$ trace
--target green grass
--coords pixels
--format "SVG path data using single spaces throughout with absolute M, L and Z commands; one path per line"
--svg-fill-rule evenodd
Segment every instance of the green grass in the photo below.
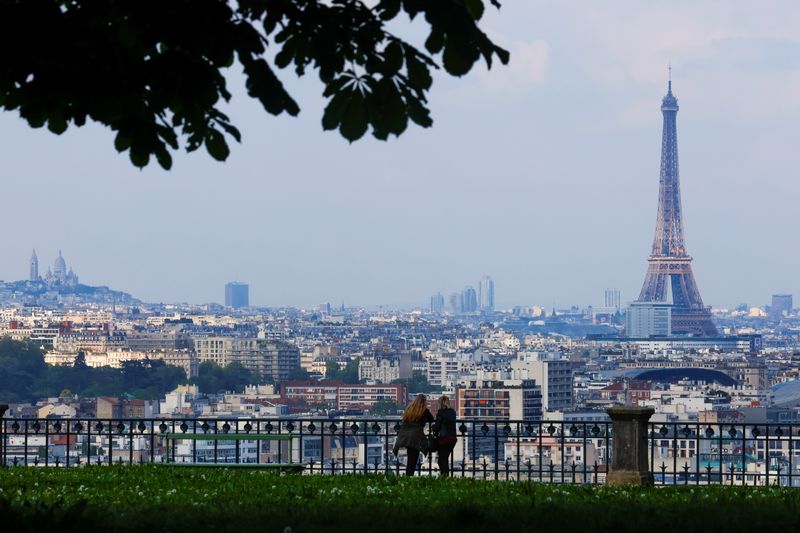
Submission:
M 770 529 L 793 531 L 800 528 L 800 490 L 779 488 L 713 487 L 624 488 L 561 486 L 521 482 L 501 482 L 463 479 L 407 478 L 380 475 L 326 476 L 285 476 L 259 471 L 160 468 L 156 466 L 117 466 L 73 469 L 17 468 L 0 469 L 0 523 L 5 531 L 135 531 L 285 531 L 288 526 L 293 533 L 303 531 L 486 531 L 527 530 L 590 531 L 594 530 L 651 531 L 665 528 L 701 531 L 756 531 Z

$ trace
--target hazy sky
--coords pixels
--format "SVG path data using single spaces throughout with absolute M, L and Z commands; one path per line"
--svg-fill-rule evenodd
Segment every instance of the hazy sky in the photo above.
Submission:
M 800 252 L 796 238 L 800 107 L 800 8 L 795 1 L 550 2 L 506 0 L 500 12 L 490 9 L 482 27 L 512 52 L 512 65 L 488 73 L 482 68 L 459 80 L 439 76 L 431 96 L 435 124 L 432 129 L 411 128 L 403 137 L 386 143 L 367 138 L 351 146 L 335 133 L 321 131 L 321 87 L 314 76 L 295 82 L 291 72 L 282 73 L 302 108 L 300 119 L 270 117 L 243 93 L 238 71 L 230 73 L 233 100 L 229 111 L 245 137 L 224 165 L 202 152 L 178 155 L 171 173 L 152 166 L 140 172 L 113 149 L 111 132 L 93 124 L 58 136 L 28 127 L 15 113 L 0 113 L 3 230 L 0 279 L 24 279 L 31 248 L 37 248 L 44 272 L 62 248 L 67 261 L 87 284 L 107 284 L 149 301 L 221 302 L 226 280 L 249 281 L 253 304 L 306 306 L 324 302 L 370 305 L 423 305 L 436 290 L 446 295 L 492 274 L 499 306 L 601 304 L 605 287 L 620 287 L 623 301 L 635 299 L 643 281 L 656 218 L 661 128 L 660 100 L 666 90 L 667 64 L 672 62 L 674 91 L 679 100 L 678 131 L 686 237 L 700 291 L 707 304 L 766 303 L 773 292 L 799 292 Z

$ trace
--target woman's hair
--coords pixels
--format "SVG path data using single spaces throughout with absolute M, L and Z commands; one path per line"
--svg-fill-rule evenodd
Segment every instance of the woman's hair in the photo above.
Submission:
M 424 394 L 419 394 L 405 410 L 402 418 L 403 422 L 417 422 L 422 418 L 427 407 L 427 401 Z
M 449 400 L 448 396 L 444 395 L 439 398 L 438 403 L 438 408 L 440 409 L 451 408 L 450 400 Z

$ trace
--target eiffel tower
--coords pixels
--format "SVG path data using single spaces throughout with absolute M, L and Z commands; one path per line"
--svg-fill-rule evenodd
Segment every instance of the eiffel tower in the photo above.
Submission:
M 651 302 L 668 302 L 668 290 L 671 294 L 672 300 L 671 318 L 673 334 L 691 334 L 701 336 L 716 336 L 718 333 L 711 316 L 710 309 L 704 306 L 691 269 L 691 258 L 686 251 L 679 184 L 676 117 L 679 108 L 677 98 L 672 94 L 670 77 L 667 94 L 662 101 L 663 127 L 658 210 L 655 236 L 644 282 L 638 301 Z

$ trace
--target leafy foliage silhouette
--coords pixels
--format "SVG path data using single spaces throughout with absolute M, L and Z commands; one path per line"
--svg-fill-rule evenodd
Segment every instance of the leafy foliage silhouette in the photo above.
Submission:
M 180 384 L 187 382 L 185 372 L 180 368 L 167 365 L 161 360 L 137 361 L 124 362 L 121 368 L 102 367 L 94 368 L 87 366 L 83 354 L 79 354 L 73 366 L 52 366 L 45 363 L 42 351 L 33 343 L 16 341 L 6 338 L 0 338 L 0 397 L 1 401 L 22 402 L 36 401 L 41 398 L 61 396 L 64 391 L 86 397 L 105 395 L 119 396 L 124 394 L 143 399 L 157 399 Z
M 477 26 L 485 11 L 485 0 L 380 0 L 369 6 L 362 0 L 181 0 L 162 1 L 82 0 L 0 0 L 0 104 L 0 109 L 15 110 L 34 128 L 46 126 L 59 135 L 71 124 L 81 126 L 91 119 L 116 131 L 114 146 L 120 152 L 127 151 L 134 166 L 145 167 L 153 156 L 164 170 L 172 167 L 172 151 L 184 144 L 189 153 L 203 146 L 212 157 L 223 162 L 229 155 L 228 136 L 241 143 L 241 134 L 219 107 L 231 98 L 223 71 L 237 63 L 243 68 L 248 95 L 258 100 L 269 114 L 296 116 L 301 110 L 274 71 L 291 67 L 299 77 L 314 69 L 324 87 L 327 104 L 321 121 L 324 130 L 336 130 L 352 143 L 370 130 L 381 141 L 404 133 L 410 121 L 425 128 L 433 125 L 426 99 L 439 55 L 445 72 L 462 77 L 482 58 L 490 69 L 495 58 L 506 64 L 510 56 Z M 424 19 L 429 31 L 422 50 L 392 33 L 386 27 L 401 16 Z M 489 1 L 499 8 L 498 0 Z

